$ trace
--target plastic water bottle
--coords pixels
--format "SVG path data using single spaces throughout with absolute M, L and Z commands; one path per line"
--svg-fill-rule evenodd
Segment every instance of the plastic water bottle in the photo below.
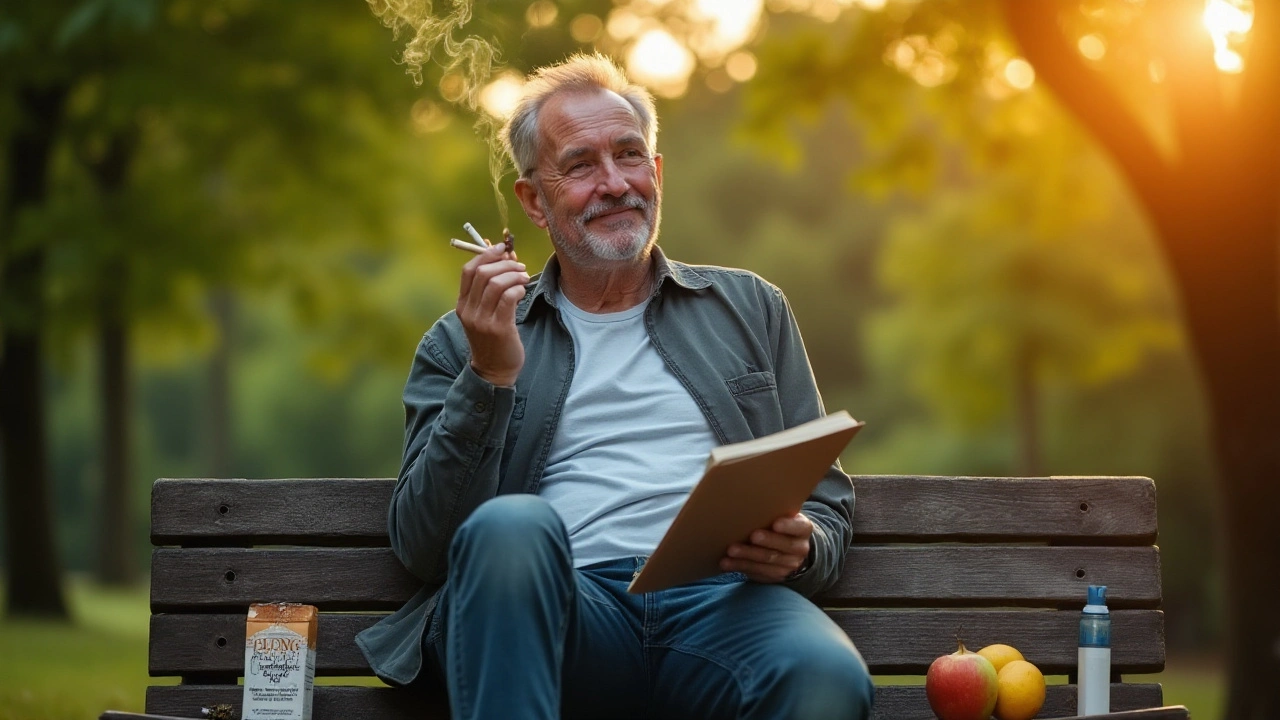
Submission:
M 1105 598 L 1106 586 L 1090 585 L 1088 589 L 1088 601 L 1082 613 L 1079 625 L 1078 652 L 1078 696 L 1077 711 L 1079 715 L 1090 715 L 1105 714 L 1109 712 L 1109 701 L 1111 666 L 1110 634 L 1111 624 Z

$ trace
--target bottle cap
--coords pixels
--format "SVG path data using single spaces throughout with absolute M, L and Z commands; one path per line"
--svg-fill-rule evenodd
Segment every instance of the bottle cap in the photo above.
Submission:
M 1090 613 L 1107 613 L 1108 611 L 1106 604 L 1106 594 L 1107 586 L 1103 585 L 1088 585 L 1088 600 L 1083 612 Z

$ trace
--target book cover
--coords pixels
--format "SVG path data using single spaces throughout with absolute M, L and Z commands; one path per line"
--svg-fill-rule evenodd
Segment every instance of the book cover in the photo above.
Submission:
M 765 437 L 717 447 L 710 454 L 707 468 L 650 558 L 629 586 L 629 592 L 638 593 L 663 589 L 721 573 L 719 563 L 731 543 L 745 542 L 754 530 L 771 525 L 777 518 L 797 513 L 832 464 L 864 423 L 854 420 L 846 411 L 840 411 Z

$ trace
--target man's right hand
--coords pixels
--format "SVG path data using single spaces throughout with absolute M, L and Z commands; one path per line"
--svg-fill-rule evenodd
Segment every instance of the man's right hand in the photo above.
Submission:
M 514 386 L 525 359 L 524 350 L 515 325 L 515 309 L 526 292 L 525 286 L 530 278 L 523 263 L 518 262 L 514 253 L 506 253 L 503 243 L 498 243 L 464 264 L 456 311 L 465 331 L 471 350 L 471 366 L 475 372 L 490 383 L 500 386 Z

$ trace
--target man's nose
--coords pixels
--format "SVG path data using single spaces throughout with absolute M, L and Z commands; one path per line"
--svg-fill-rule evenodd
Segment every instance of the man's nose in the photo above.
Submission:
M 606 159 L 600 166 L 600 175 L 598 181 L 598 192 L 604 195 L 618 197 L 626 194 L 630 189 L 630 184 L 622 170 L 612 159 Z

